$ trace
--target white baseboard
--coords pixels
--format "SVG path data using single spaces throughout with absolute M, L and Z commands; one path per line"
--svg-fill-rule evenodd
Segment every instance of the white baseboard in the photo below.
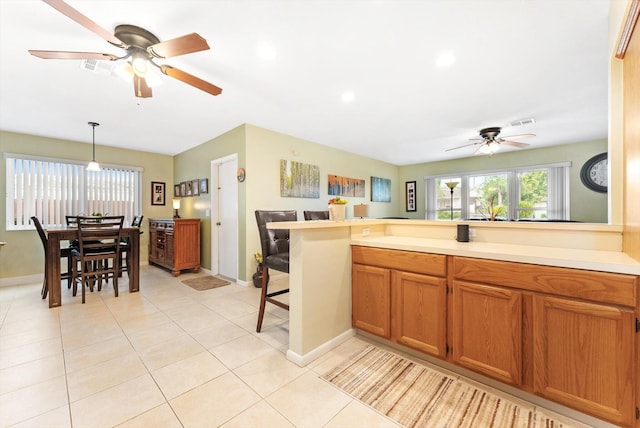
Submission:
M 286 353 L 287 359 L 301 367 L 303 367 L 328 352 L 332 349 L 345 342 L 356 334 L 356 329 L 348 329 L 348 330 L 328 341 L 304 355 L 301 355 L 289 349 Z

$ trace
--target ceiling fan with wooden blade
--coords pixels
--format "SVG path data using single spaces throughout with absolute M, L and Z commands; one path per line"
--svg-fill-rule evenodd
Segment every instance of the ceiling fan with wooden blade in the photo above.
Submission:
M 479 134 L 480 138 L 476 137 L 469 140 L 474 142 L 448 149 L 445 151 L 451 151 L 466 147 L 480 145 L 474 154 L 488 154 L 490 155 L 496 152 L 500 149 L 500 145 L 503 144 L 521 148 L 529 146 L 529 144 L 510 140 L 532 137 L 536 136 L 536 134 L 530 133 L 521 134 L 504 137 L 497 137 L 502 129 L 499 127 L 490 127 L 479 130 Z
M 183 82 L 212 95 L 218 95 L 223 91 L 219 87 L 181 70 L 165 64 L 157 64 L 153 59 L 163 59 L 211 49 L 205 39 L 196 33 L 193 33 L 161 42 L 154 34 L 140 27 L 126 24 L 116 26 L 113 35 L 62 0 L 42 0 L 52 7 L 102 38 L 111 44 L 124 50 L 125 54 L 119 57 L 112 54 L 92 52 L 29 50 L 30 54 L 43 59 L 102 60 L 114 61 L 121 60 L 127 61 L 124 67 L 127 73 L 133 76 L 134 93 L 136 97 L 147 98 L 152 96 L 152 91 L 146 79 L 151 71 L 150 64 L 164 74 Z

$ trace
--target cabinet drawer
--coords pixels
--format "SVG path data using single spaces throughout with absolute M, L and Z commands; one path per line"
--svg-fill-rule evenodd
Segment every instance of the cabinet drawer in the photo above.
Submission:
M 600 272 L 558 267 L 544 266 L 529 264 L 460 257 L 454 257 L 453 268 L 453 274 L 456 279 L 460 279 L 527 290 L 631 307 L 636 305 L 638 280 L 636 276 L 630 275 Z
M 430 275 L 439 276 L 446 276 L 446 256 L 437 254 L 395 250 L 357 246 L 352 246 L 352 262 L 368 265 Z
M 149 225 L 150 229 L 169 230 L 173 230 L 174 228 L 174 224 L 173 220 L 164 220 L 150 219 L 149 221 Z

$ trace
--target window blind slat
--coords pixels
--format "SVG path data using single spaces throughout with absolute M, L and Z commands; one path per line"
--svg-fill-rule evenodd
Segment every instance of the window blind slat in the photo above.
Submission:
M 38 216 L 45 227 L 58 226 L 66 224 L 65 216 L 96 213 L 125 216 L 125 222 L 130 222 L 140 209 L 140 181 L 142 172 L 142 168 L 108 167 L 99 172 L 87 172 L 83 166 L 73 162 L 54 162 L 26 157 L 26 159 L 14 158 L 6 156 L 6 186 L 7 190 L 6 205 L 6 222 L 7 230 L 28 228 L 31 216 Z

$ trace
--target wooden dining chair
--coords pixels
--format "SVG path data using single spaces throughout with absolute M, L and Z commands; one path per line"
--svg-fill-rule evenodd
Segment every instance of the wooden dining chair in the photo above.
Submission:
M 74 285 L 74 295 L 77 288 L 78 280 L 82 290 L 82 303 L 85 303 L 85 295 L 87 286 L 92 292 L 96 283 L 99 292 L 102 287 L 102 281 L 112 280 L 115 296 L 118 297 L 118 282 L 120 246 L 124 216 L 104 216 L 98 219 L 94 217 L 83 217 L 79 216 L 77 225 L 79 246 L 72 250 L 72 261 Z M 76 271 L 80 263 L 80 274 Z
M 123 276 L 121 275 L 126 271 L 129 275 L 129 271 L 128 267 L 131 261 L 131 257 L 130 246 L 128 237 L 123 237 L 120 244 L 120 271 L 119 276 Z M 134 216 L 131 222 L 131 227 L 139 228 L 141 227 L 144 216 Z
M 295 210 L 287 211 L 272 211 L 256 210 L 255 214 L 260 237 L 262 254 L 263 259 L 262 266 L 262 275 L 261 296 L 256 331 L 260 333 L 262 325 L 265 310 L 265 306 L 267 302 L 271 303 L 284 309 L 289 310 L 289 305 L 278 300 L 273 297 L 289 292 L 289 288 L 272 292 L 268 292 L 269 275 L 269 269 L 289 273 L 289 229 L 269 229 L 265 226 L 270 222 L 297 221 L 297 213 Z
M 48 238 L 42 224 L 36 216 L 32 216 L 31 220 L 37 231 L 43 245 L 45 259 L 44 262 L 44 278 L 41 293 L 42 299 L 47 298 L 49 285 L 47 282 L 47 277 L 48 267 L 50 263 L 59 263 L 59 260 L 50 260 L 47 254 L 47 248 Z M 71 253 L 72 247 L 68 246 L 65 246 L 60 249 L 61 260 L 63 258 L 67 258 L 67 272 L 61 274 L 61 279 L 67 279 L 68 285 L 70 287 L 72 283 L 72 255 Z

